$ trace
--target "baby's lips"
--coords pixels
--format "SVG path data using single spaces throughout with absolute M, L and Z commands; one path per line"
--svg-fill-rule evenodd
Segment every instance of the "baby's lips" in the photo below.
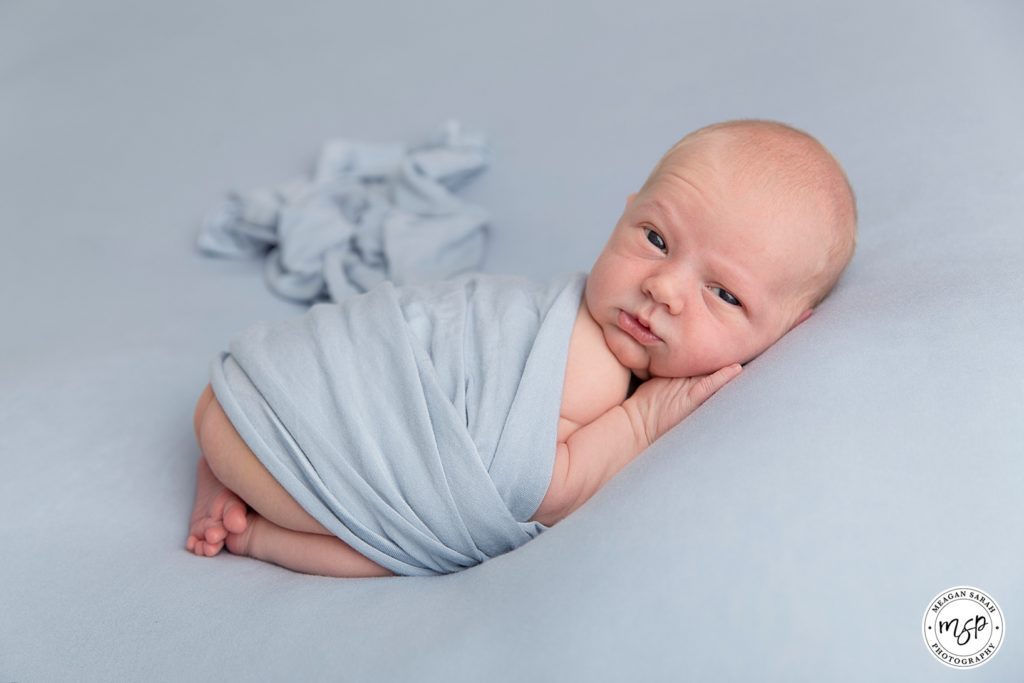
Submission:
M 636 317 L 624 310 L 620 310 L 618 323 L 621 329 L 642 344 L 648 346 L 664 342 L 664 341 L 649 328 L 642 325 Z

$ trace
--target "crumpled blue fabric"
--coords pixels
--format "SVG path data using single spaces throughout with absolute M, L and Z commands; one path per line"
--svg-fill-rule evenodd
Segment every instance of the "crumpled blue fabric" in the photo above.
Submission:
M 458 121 L 452 120 L 427 142 L 409 146 L 334 139 L 325 144 L 312 178 L 299 177 L 274 188 L 231 192 L 224 203 L 206 215 L 198 238 L 198 249 L 208 255 L 240 259 L 265 258 L 265 276 L 269 287 L 280 296 L 298 302 L 338 301 L 388 280 L 399 286 L 434 281 L 481 269 L 487 246 L 489 214 L 480 207 L 461 200 L 453 194 L 487 167 L 490 155 L 482 136 L 463 132 Z

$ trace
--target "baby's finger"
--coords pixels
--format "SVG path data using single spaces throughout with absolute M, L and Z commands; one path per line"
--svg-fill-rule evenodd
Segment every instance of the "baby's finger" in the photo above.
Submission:
M 742 367 L 739 363 L 734 363 L 702 378 L 690 389 L 689 396 L 695 405 L 700 405 L 727 383 L 740 374 Z

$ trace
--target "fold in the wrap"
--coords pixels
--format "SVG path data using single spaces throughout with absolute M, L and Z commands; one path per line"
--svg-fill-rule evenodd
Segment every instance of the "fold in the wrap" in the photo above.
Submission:
M 545 495 L 553 474 L 557 429 L 570 336 L 584 290 L 587 273 L 575 273 L 541 284 L 516 276 L 475 273 L 429 284 L 397 287 L 388 281 L 338 303 L 317 303 L 306 314 L 281 322 L 256 324 L 237 336 L 212 364 L 212 388 L 238 433 L 280 484 L 323 526 L 373 561 L 399 575 L 428 575 L 458 571 L 515 549 L 548 528 L 531 519 Z

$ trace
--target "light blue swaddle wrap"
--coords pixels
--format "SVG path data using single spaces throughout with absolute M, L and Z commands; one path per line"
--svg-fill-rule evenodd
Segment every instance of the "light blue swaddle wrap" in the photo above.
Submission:
M 557 429 L 569 341 L 584 290 L 587 273 L 575 273 L 541 284 L 516 276 L 474 273 L 423 285 L 396 286 L 389 281 L 337 303 L 318 303 L 302 316 L 276 323 L 259 322 L 236 337 L 212 364 L 212 388 L 237 431 L 278 482 L 322 525 L 371 560 L 400 575 L 427 575 L 459 571 L 516 548 L 548 528 L 530 519 L 541 503 L 553 475 Z

